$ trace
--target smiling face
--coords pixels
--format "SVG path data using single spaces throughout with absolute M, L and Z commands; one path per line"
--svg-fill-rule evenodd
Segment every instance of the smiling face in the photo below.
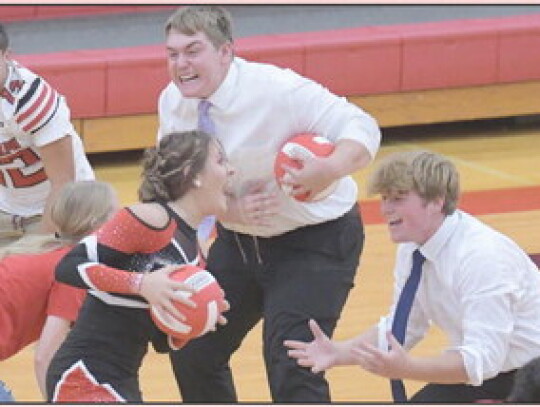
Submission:
M 200 211 L 202 216 L 213 215 L 219 216 L 223 214 L 227 211 L 228 203 L 228 199 L 231 194 L 231 179 L 234 171 L 228 161 L 224 151 L 218 142 L 214 141 L 209 146 L 208 158 L 202 170 L 198 175 L 196 181 L 197 186 L 192 191 L 196 196 Z
M 397 243 L 410 242 L 414 242 L 420 245 L 424 244 L 437 230 L 443 222 L 445 215 L 442 210 L 444 200 L 438 199 L 427 202 L 415 192 L 411 191 L 399 191 L 390 193 L 381 193 L 381 211 L 383 216 L 387 221 L 389 233 L 392 240 Z
M 171 79 L 176 85 L 184 97 L 191 98 L 207 98 L 215 92 L 225 78 L 233 58 L 232 44 L 228 41 L 216 48 L 203 32 L 198 32 L 193 35 L 187 35 L 172 29 L 167 33 L 166 46 L 168 57 L 168 69 Z

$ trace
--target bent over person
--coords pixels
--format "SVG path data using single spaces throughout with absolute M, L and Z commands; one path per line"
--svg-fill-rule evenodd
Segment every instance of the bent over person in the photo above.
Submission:
M 150 316 L 149 307 L 155 306 L 182 320 L 183 316 L 171 301 L 176 300 L 187 305 L 196 306 L 189 296 L 195 291 L 192 285 L 169 278 L 170 273 L 185 264 L 198 265 L 199 257 L 195 229 L 204 216 L 215 215 L 226 210 L 229 178 L 233 172 L 219 143 L 206 133 L 194 131 L 170 134 L 164 137 L 157 148 L 147 149 L 144 154 L 142 183 L 139 189 L 140 203 L 123 208 L 93 235 L 84 239 L 63 258 L 57 266 L 56 277 L 61 282 L 89 290 L 75 325 L 53 358 L 47 372 L 46 382 L 48 402 L 142 402 L 138 373 L 150 342 L 159 353 L 184 345 L 185 340 L 167 335 L 158 329 Z M 220 315 L 218 322 L 225 323 L 224 317 Z M 228 308 L 225 301 L 219 309 Z
M 54 233 L 54 226 L 50 219 L 49 207 L 63 185 L 69 181 L 93 179 L 94 175 L 83 149 L 82 142 L 70 120 L 70 112 L 64 98 L 42 78 L 9 58 L 9 40 L 4 26 L 0 23 L 0 246 L 10 243 L 27 233 L 39 232 Z
M 0 249 L 0 361 L 8 359 L 32 343 L 36 343 L 34 362 L 36 379 L 43 397 L 45 398 L 45 376 L 50 360 L 66 336 L 78 313 L 85 296 L 85 291 L 55 281 L 55 267 L 63 256 L 81 239 L 92 232 L 113 215 L 118 206 L 116 195 L 111 186 L 103 182 L 90 180 L 69 183 L 64 186 L 51 207 L 51 218 L 56 228 L 56 235 L 27 235 L 7 247 Z M 0 402 L 9 400 L 2 399 L 0 389 Z
M 274 402 L 330 402 L 328 383 L 324 377 L 298 367 L 288 356 L 282 343 L 287 337 L 306 341 L 311 335 L 305 321 L 315 314 L 329 336 L 333 332 L 354 281 L 364 240 L 363 229 L 357 204 L 358 188 L 350 174 L 368 165 L 378 151 L 381 133 L 374 119 L 360 108 L 333 94 L 319 84 L 292 71 L 267 64 L 251 62 L 235 56 L 230 16 L 224 8 L 213 6 L 181 7 L 168 21 L 166 27 L 166 44 L 171 81 L 159 98 L 160 137 L 167 132 L 201 128 L 213 133 L 221 141 L 236 171 L 229 210 L 218 218 L 217 237 L 209 251 L 207 265 L 225 291 L 232 307 L 227 315 L 228 323 L 215 332 L 192 341 L 184 349 L 170 353 L 184 402 L 236 402 L 237 398 L 229 363 L 231 357 L 251 329 L 262 319 L 264 359 L 272 398 Z M 276 183 L 273 170 L 274 160 L 279 149 L 294 134 L 307 132 L 326 137 L 336 145 L 334 152 L 329 158 L 303 159 L 303 169 L 286 168 L 288 181 L 298 195 L 311 191 L 308 200 L 301 202 L 281 190 Z M 332 194 L 321 200 L 312 199 L 334 182 L 338 185 Z
M 289 354 L 302 366 L 310 368 L 315 373 L 340 365 L 357 365 L 374 374 L 389 378 L 394 402 L 406 402 L 407 398 L 401 378 L 428 383 L 408 400 L 413 403 L 468 403 L 480 400 L 506 400 L 513 386 L 515 371 L 540 354 L 540 272 L 527 254 L 514 241 L 472 216 L 457 208 L 459 193 L 459 174 L 451 161 L 435 153 L 419 151 L 389 155 L 372 174 L 369 184 L 370 192 L 381 194 L 381 211 L 386 220 L 391 239 L 398 244 L 395 268 L 395 288 L 394 303 L 388 316 L 376 326 L 350 340 L 332 342 L 322 331 L 314 319 L 309 324 L 315 339 L 309 341 L 288 340 Z M 436 356 L 416 357 L 407 352 L 423 338 L 432 322 L 447 335 L 449 346 Z

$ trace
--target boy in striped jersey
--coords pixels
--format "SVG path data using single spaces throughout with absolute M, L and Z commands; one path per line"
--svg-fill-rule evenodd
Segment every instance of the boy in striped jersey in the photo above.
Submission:
M 64 98 L 42 78 L 9 58 L 9 39 L 4 27 L 0 23 L 0 247 L 20 238 L 25 233 L 49 233 L 53 231 L 48 209 L 58 192 L 65 183 L 74 180 L 93 179 L 94 175 L 83 149 L 82 142 L 70 120 L 70 112 Z

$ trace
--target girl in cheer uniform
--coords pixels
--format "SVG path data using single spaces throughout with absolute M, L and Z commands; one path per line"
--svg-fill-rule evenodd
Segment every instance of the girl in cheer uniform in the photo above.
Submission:
M 139 192 L 140 203 L 123 209 L 93 235 L 85 239 L 60 262 L 57 268 L 57 279 L 71 285 L 88 289 L 89 293 L 73 329 L 53 359 L 47 373 L 47 398 L 53 402 L 143 402 L 137 375 L 150 341 L 157 352 L 166 352 L 184 345 L 157 329 L 150 317 L 149 305 L 157 306 L 181 319 L 184 318 L 170 301 L 177 300 L 193 306 L 190 300 L 175 295 L 176 290 L 193 291 L 188 285 L 174 281 L 167 276 L 181 264 L 197 264 L 199 260 L 195 228 L 206 215 L 221 215 L 227 209 L 228 181 L 232 173 L 221 146 L 208 134 L 196 131 L 169 134 L 161 140 L 157 149 L 146 150 L 143 162 L 143 180 Z M 221 315 L 220 322 L 226 323 Z

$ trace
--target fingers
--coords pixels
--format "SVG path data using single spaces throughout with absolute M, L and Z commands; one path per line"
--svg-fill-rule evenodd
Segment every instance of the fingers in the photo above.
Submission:
M 327 335 L 323 332 L 317 323 L 314 319 L 309 319 L 308 324 L 313 335 L 315 339 L 315 340 L 322 339 L 326 339 Z
M 195 293 L 195 290 L 190 286 L 186 284 L 182 283 L 177 283 L 173 289 L 170 299 L 181 303 L 191 308 L 196 308 L 196 303 L 190 298 L 191 294 Z
M 305 350 L 308 344 L 305 342 L 294 340 L 285 340 L 283 343 L 285 347 L 287 347 L 291 349 Z
M 220 325 L 226 325 L 228 322 L 227 318 L 222 315 L 221 314 L 218 318 L 217 324 L 218 323 Z
M 263 193 L 244 197 L 242 212 L 246 222 L 261 225 L 269 225 L 273 218 L 277 213 L 279 205 L 279 201 L 275 192 L 270 193 L 267 192 Z
M 182 321 L 180 322 L 185 322 L 186 318 L 184 314 L 179 311 L 170 301 L 167 301 L 162 304 L 156 304 L 152 307 L 157 310 L 160 314 L 165 322 L 170 325 L 174 325 L 174 319 Z

